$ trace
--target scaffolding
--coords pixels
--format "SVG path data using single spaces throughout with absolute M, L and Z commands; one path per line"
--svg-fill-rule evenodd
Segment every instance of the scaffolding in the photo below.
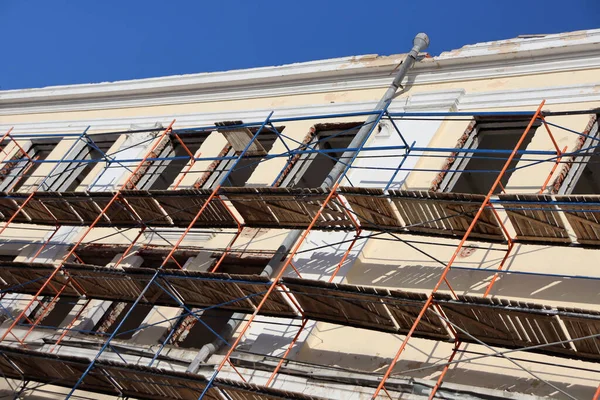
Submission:
M 600 338 L 600 312 L 517 302 L 488 296 L 498 277 L 511 272 L 504 269 L 516 243 L 541 243 L 558 246 L 593 247 L 600 246 L 600 195 L 564 196 L 543 194 L 566 157 L 577 158 L 599 146 L 594 145 L 569 152 L 567 148 L 559 148 L 551 129 L 563 129 L 585 138 L 598 139 L 545 121 L 547 116 L 569 114 L 543 112 L 544 101 L 534 112 L 429 113 L 377 111 L 274 119 L 272 111 L 263 121 L 222 123 L 211 126 L 177 129 L 174 121 L 157 135 L 142 159 L 124 159 L 102 152 L 102 159 L 69 159 L 70 149 L 59 161 L 31 158 L 18 142 L 31 136 L 13 134 L 11 128 L 2 138 L 2 176 L 9 176 L 14 165 L 24 163 L 14 187 L 36 163 L 54 163 L 53 172 L 66 163 L 106 162 L 106 169 L 134 164 L 123 184 L 111 192 L 45 192 L 46 178 L 30 193 L 0 192 L 0 235 L 14 223 L 55 227 L 28 263 L 0 262 L 1 296 L 14 293 L 32 296 L 0 338 L 0 342 L 12 337 L 19 346 L 0 346 L 0 369 L 4 377 L 23 381 L 22 392 L 30 381 L 70 388 L 69 399 L 77 389 L 109 394 L 145 398 L 316 398 L 270 388 L 310 320 L 402 335 L 403 341 L 373 392 L 373 400 L 383 392 L 391 398 L 386 384 L 412 336 L 454 343 L 453 350 L 429 396 L 433 400 L 463 343 L 480 344 L 541 380 L 507 355 L 515 351 L 528 351 L 593 362 L 600 360 L 600 352 L 594 341 Z M 406 244 L 435 260 L 407 238 L 417 235 L 455 239 L 458 243 L 429 294 L 332 283 L 359 240 L 387 238 Z M 121 301 L 131 305 L 112 333 L 93 332 L 104 339 L 92 360 L 29 350 L 26 339 L 38 328 L 62 295 L 85 301 L 71 321 L 52 344 L 51 353 L 67 338 L 82 332 L 74 328 L 91 300 Z M 522 118 L 529 122 L 512 150 L 417 147 L 415 141 L 410 146 L 396 124 L 398 120 L 470 119 L 474 117 Z M 445 154 L 472 158 L 493 156 L 505 160 L 502 170 L 475 171 L 498 175 L 486 195 L 389 189 L 400 171 L 421 171 L 425 169 L 403 167 L 409 157 L 433 157 Z M 375 116 L 367 124 L 371 133 L 380 121 L 388 121 L 403 145 L 327 149 L 293 139 L 277 128 L 278 124 L 303 120 L 362 119 Z M 264 385 L 254 385 L 236 364 L 234 353 L 258 315 L 297 321 L 297 332 Z M 273 277 L 218 272 L 246 228 L 297 229 L 304 231 Z M 226 345 L 227 350 L 211 376 L 173 373 L 154 366 L 183 317 L 192 317 Z M 120 331 L 124 323 L 139 304 L 167 306 L 183 310 L 178 316 L 155 323 L 173 323 L 147 367 L 107 361 L 103 356 L 107 351 L 123 359 L 112 340 L 132 331 Z M 456 260 L 468 239 L 505 245 L 504 254 L 482 297 L 457 295 L 446 277 Z M 339 231 L 353 233 L 353 238 L 343 241 L 347 248 L 326 282 L 304 278 L 294 262 L 311 231 Z M 355 151 L 340 178 L 328 189 L 279 187 L 281 177 L 300 156 L 321 155 L 338 160 L 330 154 Z M 111 268 L 87 264 L 76 254 L 94 228 L 109 227 L 122 231 L 140 230 Z M 210 272 L 189 271 L 175 257 L 187 235 L 200 230 L 232 235 Z M 145 231 L 160 234 L 160 228 L 184 229 L 161 262 L 150 268 L 121 267 Z M 540 155 L 544 160 L 525 160 L 528 167 L 542 162 L 552 164 L 550 173 L 541 181 L 539 194 L 505 194 L 501 179 L 511 168 L 515 156 Z M 270 187 L 228 187 L 227 180 L 243 160 L 256 164 L 276 158 L 286 158 L 286 165 Z M 186 164 L 170 190 L 141 190 L 135 185 L 160 162 L 185 159 Z M 198 161 L 228 162 L 232 164 L 211 189 L 178 188 Z M 232 344 L 198 316 L 212 309 L 230 310 L 247 315 Z M 83 232 L 59 262 L 52 264 L 35 262 L 62 226 L 82 226 Z M 185 143 L 188 139 L 214 131 L 222 132 L 235 154 L 215 157 L 196 156 Z M 354 168 L 391 172 L 391 178 L 384 188 L 355 188 L 347 174 Z M 355 166 L 354 161 L 375 151 L 393 151 L 398 162 L 395 168 Z M 521 150 L 521 145 L 536 123 L 548 133 L 554 150 Z M 266 130 L 284 144 L 286 151 L 272 155 L 257 141 Z M 164 140 L 178 141 L 186 156 L 159 157 Z M 92 148 L 99 150 L 87 128 L 82 134 L 70 136 Z M 222 379 L 218 376 L 227 364 L 242 382 Z M 9 143 L 19 148 L 16 158 L 5 151 Z M 104 133 L 117 136 L 157 130 L 148 130 Z M 32 318 L 26 314 L 35 306 L 42 310 Z M 544 382 L 568 397 L 574 397 L 550 382 Z M 505 322 L 525 319 L 529 322 L 509 326 Z M 571 279 L 597 279 L 592 277 L 560 275 Z M 286 276 L 290 267 L 298 277 Z M 133 332 L 152 326 L 144 323 Z M 26 327 L 20 336 L 15 327 Z M 568 233 L 568 227 L 575 233 L 575 240 Z M 490 346 L 508 348 L 500 352 Z M 569 113 L 594 113 L 586 110 Z M 506 213 L 507 221 L 498 213 Z

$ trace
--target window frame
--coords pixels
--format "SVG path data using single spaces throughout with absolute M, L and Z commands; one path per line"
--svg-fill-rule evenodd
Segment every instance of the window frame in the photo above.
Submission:
M 555 194 L 566 195 L 571 194 L 578 183 L 589 162 L 595 154 L 595 152 L 600 159 L 600 148 L 597 148 L 583 151 L 577 156 L 572 156 L 570 162 L 567 166 L 568 170 Z M 579 148 L 574 150 L 577 151 L 588 148 L 594 145 L 599 147 L 600 143 L 600 122 L 597 115 L 593 115 L 586 131 L 586 135 Z M 560 179 L 560 175 L 557 179 Z
M 155 161 L 151 161 L 135 183 L 135 188 L 142 190 L 158 190 L 153 188 L 168 168 L 172 167 L 177 160 L 159 160 Z M 189 162 L 189 155 L 180 142 L 174 136 L 169 136 L 164 139 L 165 141 L 164 147 L 160 148 L 160 144 L 157 149 L 159 154 L 151 158 L 158 158 L 181 157 L 187 156 L 188 158 L 178 171 L 173 181 L 169 183 L 168 187 L 163 190 L 167 190 L 177 181 L 177 177 L 185 169 Z M 186 147 L 195 155 L 201 147 L 208 137 L 210 133 L 205 131 L 200 131 L 197 136 L 191 135 L 183 136 L 189 138 L 187 143 L 182 139 Z M 178 156 L 176 152 L 180 152 L 183 154 Z M 194 141 L 192 145 L 192 138 Z
M 456 150 L 499 150 L 497 149 L 488 149 L 480 147 L 486 135 L 492 135 L 495 133 L 490 132 L 490 128 L 494 129 L 494 125 L 506 125 L 505 128 L 501 126 L 503 132 L 513 131 L 521 131 L 521 135 L 528 124 L 525 119 L 512 118 L 508 117 L 504 120 L 498 117 L 492 118 L 486 118 L 477 117 L 472 120 L 455 147 Z M 430 190 L 440 192 L 452 192 L 463 175 L 467 171 L 466 168 L 471 160 L 471 158 L 475 153 L 461 151 L 453 153 L 448 157 L 441 173 L 442 177 L 437 184 L 435 179 Z M 530 129 L 531 139 L 532 141 L 537 129 L 541 126 L 541 122 L 537 121 Z
M 217 160 L 201 178 L 197 180 L 196 186 L 199 188 L 210 189 L 214 188 L 223 178 L 228 172 L 236 161 L 238 159 L 229 159 L 225 160 Z M 277 134 L 273 132 L 262 132 L 255 140 L 272 142 L 268 145 L 261 143 L 268 153 L 278 140 Z M 236 156 L 236 153 L 232 146 L 228 143 L 223 149 L 218 157 L 232 157 Z M 257 160 L 260 158 L 252 156 L 245 159 L 253 159 Z M 286 127 L 278 127 L 278 131 L 280 132 Z M 259 163 L 258 162 L 254 168 L 258 167 Z M 249 179 L 255 171 L 252 171 Z M 244 186 L 248 185 L 246 180 Z M 226 181 L 223 186 L 227 186 Z
M 61 162 L 50 172 L 57 177 L 52 179 L 50 183 L 46 182 L 42 190 L 62 192 L 76 190 L 93 170 L 95 166 L 102 162 L 104 158 L 101 153 L 107 154 L 107 153 L 117 140 L 119 136 L 106 134 L 101 135 L 90 135 L 90 138 L 100 150 L 91 146 L 87 139 L 83 138 L 79 139 L 68 151 L 65 157 L 71 160 L 98 160 L 95 162 Z
M 340 124 L 340 126 L 330 126 L 320 129 L 315 126 L 305 139 L 300 149 L 314 148 L 317 143 L 317 150 L 321 149 L 322 144 L 330 142 L 321 136 L 335 136 L 332 140 L 339 140 L 345 137 L 355 137 L 363 122 L 350 123 L 357 126 L 349 127 L 345 124 Z M 299 154 L 286 164 L 285 169 L 288 169 L 282 173 L 275 186 L 293 188 L 297 185 L 319 154 L 318 152 L 310 152 L 312 153 Z M 344 152 L 343 150 L 339 157 L 332 157 L 340 159 Z M 346 133 L 336 132 L 338 131 L 349 131 Z M 335 153 L 326 153 L 330 155 Z
M 50 140 L 46 139 L 40 140 L 33 139 L 17 148 L 13 158 L 21 153 L 21 157 L 7 162 L 8 169 L 3 176 L 5 178 L 0 181 L 0 191 L 4 192 L 9 189 L 13 192 L 19 192 L 24 183 L 28 180 L 35 171 L 43 163 L 33 163 L 29 158 L 34 159 L 41 153 L 48 153 L 40 160 L 45 160 L 52 152 L 51 148 L 59 143 L 61 140 Z M 23 154 L 21 149 L 22 148 L 30 158 Z M 24 172 L 31 176 L 20 175 Z M 50 147 L 48 150 L 42 147 Z M 33 164 L 33 168 L 28 167 Z

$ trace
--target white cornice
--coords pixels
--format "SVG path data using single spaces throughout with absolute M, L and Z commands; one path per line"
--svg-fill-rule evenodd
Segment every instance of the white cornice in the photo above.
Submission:
M 516 107 L 534 107 L 539 104 L 542 100 L 546 100 L 546 107 L 553 105 L 576 103 L 596 102 L 600 101 L 600 79 L 598 82 L 585 84 L 565 86 L 508 90 L 467 94 L 460 99 L 458 109 L 466 111 L 471 110 L 479 110 L 491 108 Z
M 408 97 L 394 100 L 390 107 L 390 112 L 451 110 L 464 111 L 511 107 L 534 110 L 542 100 L 546 99 L 546 106 L 574 103 L 600 102 L 600 81 L 593 83 L 578 85 L 496 91 L 469 94 L 459 89 L 418 93 Z M 118 118 L 78 121 L 55 121 L 15 124 L 14 135 L 43 133 L 50 134 L 73 133 L 82 132 L 87 126 L 91 126 L 91 132 L 97 132 L 129 129 L 133 126 L 141 127 L 152 126 L 158 122 L 166 126 L 175 118 L 177 128 L 211 125 L 218 121 L 229 120 L 242 120 L 246 122 L 262 122 L 272 110 L 268 109 L 188 114 Z M 354 113 L 371 110 L 377 105 L 375 101 L 312 105 L 299 107 L 277 108 L 272 118 L 291 118 L 315 115 Z M 0 124 L 0 132 L 5 131 L 13 125 Z
M 76 133 L 81 132 L 89 125 L 91 133 L 105 131 L 129 129 L 133 126 L 137 128 L 154 126 L 157 122 L 165 126 L 176 118 L 176 128 L 205 126 L 212 125 L 217 121 L 232 120 L 242 120 L 246 123 L 263 121 L 272 110 L 267 108 L 257 110 L 248 110 L 172 115 L 114 118 L 79 121 L 50 121 L 30 123 L 14 124 L 13 134 L 15 135 L 44 133 L 48 134 L 69 133 Z M 457 89 L 452 90 L 421 93 L 405 98 L 395 100 L 390 107 L 390 112 L 398 112 L 418 110 L 447 110 L 456 107 L 460 98 L 464 95 L 464 91 Z M 341 114 L 363 112 L 374 109 L 377 104 L 376 100 L 367 102 L 333 103 L 295 107 L 278 108 L 271 118 L 287 118 L 302 117 L 314 115 Z M 0 132 L 13 126 L 6 124 L 0 124 Z
M 288 65 L 222 72 L 195 74 L 105 83 L 51 87 L 35 89 L 0 91 L 0 115 L 109 109 L 246 99 L 349 90 L 353 90 L 385 87 L 389 84 L 391 71 L 405 56 L 399 55 L 383 57 L 367 55 L 301 63 Z M 482 79 L 566 71 L 600 68 L 600 29 L 527 39 L 515 39 L 497 42 L 482 43 L 443 53 L 438 57 L 425 59 L 418 63 L 407 78 L 411 85 L 423 85 L 454 81 Z

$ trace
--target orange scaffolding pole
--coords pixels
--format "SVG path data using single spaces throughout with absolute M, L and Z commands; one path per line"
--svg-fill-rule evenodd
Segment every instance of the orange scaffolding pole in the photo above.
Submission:
M 299 338 L 299 337 L 306 325 L 309 320 L 305 318 L 302 323 L 298 331 L 291 342 L 281 358 L 278 364 L 270 377 L 264 386 L 270 386 L 270 385 L 278 373 L 281 367 L 286 359 L 288 355 Z
M 561 161 L 563 155 L 567 149 L 566 145 L 562 151 L 558 148 L 557 143 L 543 115 L 539 114 L 539 118 L 542 120 L 546 130 L 554 146 L 557 153 L 557 156 L 553 167 L 546 178 L 539 192 L 540 194 L 544 192 L 553 175 Z M 503 268 L 509 256 L 514 248 L 514 239 L 511 238 L 509 233 L 493 205 L 489 207 L 491 209 L 500 225 L 508 242 L 508 246 L 507 251 L 498 268 L 500 272 Z M 484 298 L 488 296 L 499 275 L 498 271 L 493 276 L 492 279 L 488 285 L 484 294 Z M 505 192 L 504 187 L 501 186 L 504 193 Z
M 8 129 L 8 130 L 0 139 L 0 144 L 9 136 L 12 131 L 14 127 L 12 127 Z M 1 152 L 5 154 L 5 156 L 2 161 L 4 161 L 7 155 L 7 154 L 5 151 L 5 150 L 7 146 L 3 146 L 1 150 L 0 151 Z
M 19 144 L 9 133 L 8 136 L 14 143 L 17 147 L 23 154 L 25 157 L 29 159 L 29 161 L 33 161 L 31 157 Z
M 87 307 L 91 301 L 91 299 L 87 299 L 70 323 L 69 322 L 68 326 L 63 329 L 63 331 L 49 352 L 52 353 L 60 343 L 64 337 L 68 334 L 77 320 L 81 315 L 83 312 Z
M 237 231 L 233 238 L 230 241 L 228 245 L 225 249 L 223 253 L 215 265 L 210 272 L 216 272 L 228 253 L 230 252 L 233 246 L 237 240 L 240 236 L 243 230 L 243 226 L 239 220 L 235 215 L 229 208 L 223 199 L 219 195 L 218 198 L 221 203 L 222 203 L 225 208 L 235 221 L 237 225 Z
M 433 297 L 441 285 L 445 280 L 450 269 L 475 226 L 484 210 L 488 205 L 492 196 L 494 195 L 495 190 L 515 156 L 518 150 L 537 119 L 541 114 L 545 101 L 542 101 L 514 148 L 478 210 L 464 235 L 442 273 L 437 283 L 430 294 L 412 326 L 392 360 L 377 388 L 371 399 L 376 399 L 381 391 L 384 387 L 387 380 L 391 374 L 398 360 L 406 347 L 408 342 L 413 335 L 416 329 L 427 310 L 432 303 Z
M 147 226 L 143 225 L 137 235 L 114 265 L 116 267 L 121 264 L 128 255 L 147 228 Z M 56 342 L 53 348 L 54 349 L 62 340 L 87 306 L 89 300 L 74 317 L 69 326 L 62 334 Z M 175 186 L 177 186 L 183 180 L 193 164 L 193 156 L 188 148 L 178 135 L 174 135 L 179 140 L 186 151 L 191 157 L 192 163 L 188 169 L 183 174 Z M 164 136 L 163 134 L 150 151 L 149 151 L 148 155 L 152 154 L 157 145 L 160 143 Z M 124 203 L 130 211 L 136 215 L 134 210 L 125 202 Z M 174 257 L 173 259 L 177 266 L 181 269 L 183 268 Z M 130 180 L 134 177 L 137 172 L 137 168 L 131 175 Z M 138 167 L 143 165 L 146 158 L 144 158 Z M 171 128 L 175 121 L 173 121 L 168 129 Z M 122 186 L 125 187 L 128 182 L 127 182 Z M 140 218 L 140 222 L 142 222 Z
M 266 386 L 269 386 L 279 371 L 279 370 L 285 361 L 288 355 L 298 340 L 308 321 L 304 316 L 302 309 L 290 294 L 286 291 L 283 292 L 289 297 L 289 299 L 303 316 L 302 324 L 286 350 L 266 384 Z M 341 260 L 337 265 L 330 278 L 328 279 L 331 283 L 348 257 L 360 235 L 362 231 L 360 225 L 354 216 L 348 210 L 342 202 L 342 208 L 344 209 L 344 213 L 349 217 L 356 229 L 356 235 L 344 253 Z M 299 271 L 295 267 L 293 262 L 290 261 L 290 265 L 301 279 L 302 277 Z M 341 203 L 341 199 L 336 192 L 335 197 Z
M 337 265 L 328 282 L 332 282 L 335 277 L 336 276 L 346 260 L 349 256 L 354 246 L 362 233 L 362 229 L 359 223 L 349 210 L 349 207 L 345 204 L 340 196 L 336 193 L 334 198 L 339 202 L 346 215 L 348 216 L 356 230 L 356 233 L 354 238 L 351 242 L 348 248 L 343 255 L 341 260 Z
M 435 395 L 442 384 L 443 380 L 445 376 L 449 370 L 452 362 L 457 353 L 462 342 L 459 340 L 458 335 L 454 327 L 448 323 L 444 322 L 447 327 L 454 337 L 454 346 L 451 354 L 446 364 L 442 370 L 440 375 L 434 387 L 433 387 L 428 399 L 431 400 L 435 398 Z M 439 314 L 444 316 L 443 310 L 436 304 L 434 306 Z
M 96 218 L 87 228 L 82 235 L 49 276 L 29 302 L 27 306 L 22 310 L 18 316 L 0 338 L 2 342 L 23 317 L 32 304 L 33 304 L 66 262 L 74 255 L 77 248 L 96 225 L 107 211 L 119 197 L 122 189 L 127 187 L 127 186 L 137 174 L 144 164 L 160 143 L 165 136 L 169 134 L 175 121 L 174 119 L 170 125 L 166 128 L 155 143 L 121 187 L 113 196 Z M 24 203 L 19 208 L 16 213 L 12 216 L 4 227 L 0 230 L 0 234 L 4 231 L 10 222 L 14 219 L 17 214 L 31 199 L 36 192 L 32 192 L 28 197 Z
M 592 400 L 596 400 L 600 399 L 600 385 L 599 385 L 594 395 Z
M 557 156 L 553 167 L 549 173 L 542 186 L 539 193 L 543 193 L 560 163 L 563 153 L 567 151 L 567 146 L 565 146 L 561 153 L 551 131 L 542 114 L 540 116 L 546 129 L 557 152 Z M 496 210 L 493 206 L 490 207 L 501 227 L 508 242 L 508 247 L 506 252 L 498 267 L 498 271 L 502 270 L 514 247 L 514 242 Z M 442 372 L 430 394 L 429 400 L 432 400 L 435 396 L 435 394 L 441 385 L 446 374 L 461 344 L 461 343 L 456 337 L 455 342 L 455 346 Z M 499 276 L 499 272 L 496 272 L 493 276 L 484 293 L 483 298 L 487 297 Z M 505 189 L 499 181 L 499 185 L 501 188 L 504 193 Z
M 293 258 L 305 240 L 311 230 L 317 222 L 328 204 L 335 195 L 338 187 L 340 183 L 335 183 L 330 192 L 306 229 L 288 256 L 277 275 L 273 280 L 267 291 L 253 313 L 243 327 L 238 336 L 227 352 L 223 359 L 219 364 L 213 376 L 213 378 L 221 371 L 223 367 L 229 360 L 231 355 L 234 351 L 256 317 L 280 280 L 293 259 Z
M 179 135 L 175 134 L 176 139 L 181 143 L 184 148 L 186 152 L 190 157 L 190 162 L 186 169 L 180 178 L 178 179 L 173 188 L 174 190 L 178 188 L 180 184 L 183 180 L 187 174 L 195 164 L 195 160 L 194 155 L 185 144 Z M 199 157 L 201 154 L 200 152 Z

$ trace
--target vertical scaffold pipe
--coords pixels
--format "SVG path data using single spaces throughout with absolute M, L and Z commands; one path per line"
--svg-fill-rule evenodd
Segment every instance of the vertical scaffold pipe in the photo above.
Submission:
M 424 33 L 418 33 L 413 40 L 413 47 L 401 64 L 394 79 L 377 105 L 374 110 L 381 112 L 369 116 L 347 148 L 359 149 L 366 141 L 373 130 L 373 126 L 390 105 L 409 69 L 414 65 L 419 53 L 429 47 L 429 37 Z M 261 275 L 270 276 L 281 267 L 282 263 L 286 258 L 290 250 L 302 234 L 303 230 L 291 230 L 276 251 Z M 320 187 L 329 188 L 338 181 L 347 169 L 348 164 L 355 157 L 355 151 L 347 150 L 337 162 Z M 205 361 L 224 344 L 217 340 L 202 347 L 197 356 L 188 369 L 188 371 L 197 371 L 201 363 Z M 235 319 L 230 319 L 223 333 L 228 336 L 234 333 L 237 327 L 245 319 L 243 314 L 235 315 Z

